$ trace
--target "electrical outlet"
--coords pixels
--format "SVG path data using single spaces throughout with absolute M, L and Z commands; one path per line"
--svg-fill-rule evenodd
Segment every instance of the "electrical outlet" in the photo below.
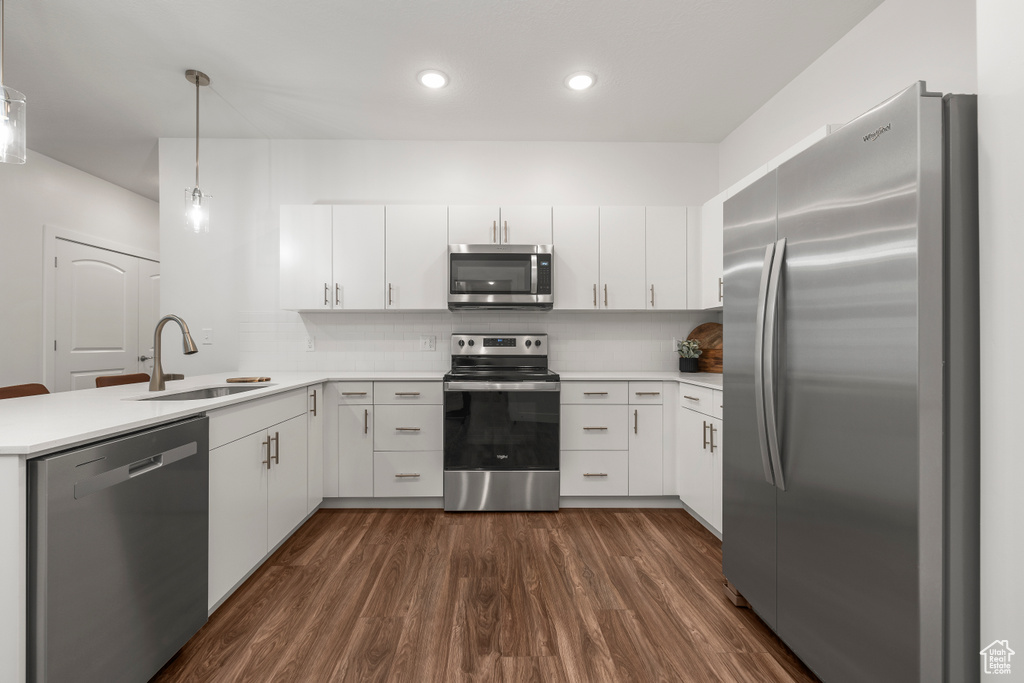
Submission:
M 420 335 L 420 345 L 419 347 L 421 351 L 436 351 L 436 337 L 433 335 Z
M 678 346 L 680 342 L 680 339 L 673 337 L 671 341 L 671 346 L 670 351 L 673 352 L 677 352 L 678 350 Z
M 201 345 L 213 345 L 214 341 L 213 336 L 213 328 L 201 328 Z
M 306 341 L 305 348 L 306 352 L 311 352 L 315 351 L 315 341 L 313 335 L 306 335 Z

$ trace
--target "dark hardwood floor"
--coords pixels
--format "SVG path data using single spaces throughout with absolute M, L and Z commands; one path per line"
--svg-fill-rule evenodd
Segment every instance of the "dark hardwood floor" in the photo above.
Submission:
M 386 681 L 409 682 L 460 681 L 554 682 L 655 681 L 817 681 L 750 610 L 735 608 L 722 594 L 721 543 L 682 510 L 564 509 L 557 513 L 445 513 L 439 510 L 324 510 L 317 513 L 234 594 L 153 681 Z

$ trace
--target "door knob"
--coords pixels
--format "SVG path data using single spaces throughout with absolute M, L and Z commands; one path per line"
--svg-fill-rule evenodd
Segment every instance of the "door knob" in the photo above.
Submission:
M 144 362 L 152 359 L 152 357 L 150 356 L 142 355 L 138 357 L 139 362 Z

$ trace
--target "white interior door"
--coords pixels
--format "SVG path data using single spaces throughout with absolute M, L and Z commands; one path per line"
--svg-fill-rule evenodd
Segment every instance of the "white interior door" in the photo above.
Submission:
M 139 362 L 137 371 L 147 373 L 152 376 L 153 364 L 153 344 L 155 327 L 160 317 L 160 263 L 139 258 L 139 305 L 138 338 Z
M 139 351 L 139 258 L 60 239 L 56 243 L 55 360 L 55 390 L 62 391 L 95 387 L 95 377 L 99 375 L 130 373 L 137 372 Z

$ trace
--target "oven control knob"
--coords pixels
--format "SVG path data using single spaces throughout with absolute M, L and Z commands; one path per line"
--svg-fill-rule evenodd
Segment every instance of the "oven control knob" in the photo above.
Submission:
M 458 343 L 459 347 L 464 347 L 465 345 L 465 341 L 460 339 Z
M 475 341 L 472 339 L 470 339 L 468 343 L 471 347 L 475 345 Z
M 526 340 L 525 345 L 528 349 L 532 344 L 533 343 L 529 340 Z
M 536 340 L 535 342 L 535 346 L 537 346 L 539 348 L 542 344 L 541 340 Z

